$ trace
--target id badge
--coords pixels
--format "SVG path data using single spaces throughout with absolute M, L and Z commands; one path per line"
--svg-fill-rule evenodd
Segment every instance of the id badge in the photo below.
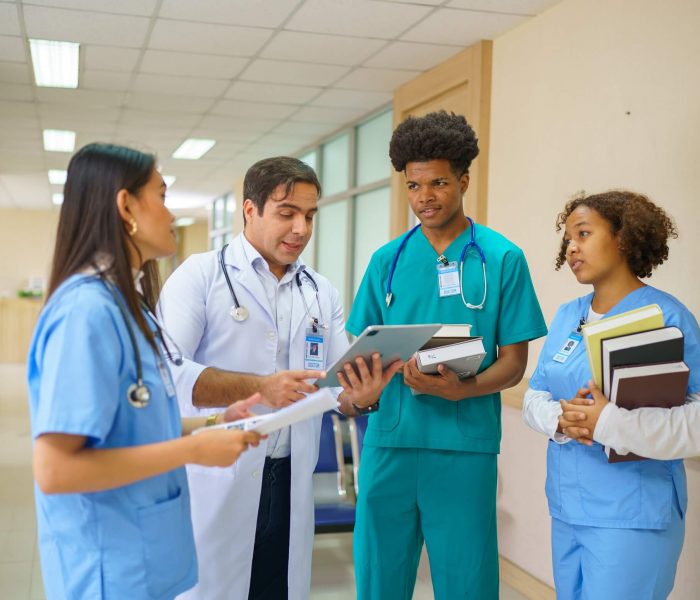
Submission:
M 460 293 L 460 284 L 457 263 L 453 261 L 446 264 L 438 264 L 437 268 L 439 293 L 439 297 L 444 297 L 456 295 Z
M 168 397 L 172 397 L 176 395 L 176 391 L 172 379 L 171 374 L 167 366 L 160 356 L 157 359 L 157 366 Z
M 571 332 L 566 341 L 558 353 L 554 355 L 553 360 L 560 363 L 565 363 L 582 340 L 582 335 L 577 332 Z
M 313 328 L 307 328 L 305 337 L 304 360 L 304 368 L 307 370 L 323 370 L 324 366 L 324 345 L 325 341 L 323 333 L 319 330 L 314 333 Z

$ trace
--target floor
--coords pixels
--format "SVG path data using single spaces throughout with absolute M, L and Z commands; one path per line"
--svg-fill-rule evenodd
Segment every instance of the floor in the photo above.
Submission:
M 24 365 L 0 365 L 0 454 L 0 588 L 3 600 L 44 600 L 44 595 L 37 546 L 31 470 L 31 449 L 26 394 Z M 354 574 L 352 562 L 352 534 L 324 534 L 316 537 L 314 548 L 311 599 L 316 600 L 350 600 L 354 598 Z M 425 600 L 433 598 L 428 564 L 424 553 L 419 570 L 414 599 Z M 501 600 L 525 600 L 524 596 L 501 583 Z

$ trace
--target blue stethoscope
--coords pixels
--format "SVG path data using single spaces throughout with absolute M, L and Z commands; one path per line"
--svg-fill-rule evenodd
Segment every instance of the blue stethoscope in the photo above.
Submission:
M 325 329 L 327 324 L 324 324 L 319 295 L 319 289 L 316 282 L 306 269 L 302 269 L 301 272 L 297 272 L 295 278 L 304 306 L 306 314 L 310 319 L 313 331 L 316 333 L 319 327 Z M 230 310 L 230 314 L 233 320 L 237 322 L 242 322 L 247 320 L 250 314 L 248 309 L 240 303 L 236 295 L 226 268 L 225 261 L 225 253 L 229 244 L 225 244 L 219 252 L 218 256 L 219 260 L 219 265 L 225 279 L 234 303 Z M 302 289 L 301 273 L 309 280 L 314 289 L 316 302 L 319 310 L 319 317 L 317 318 L 312 316 Z
M 486 260 L 485 255 L 482 249 L 475 240 L 475 223 L 470 217 L 466 217 L 470 227 L 470 240 L 462 249 L 459 259 L 459 282 L 461 298 L 464 305 L 468 308 L 474 310 L 482 310 L 485 304 L 487 293 Z M 480 303 L 474 304 L 467 302 L 464 296 L 463 283 L 463 268 L 467 252 L 473 248 L 478 252 L 481 262 L 483 275 L 484 293 Z M 391 286 L 399 258 L 406 244 L 413 234 L 421 227 L 420 223 L 410 230 L 403 238 L 394 256 L 389 272 L 387 280 L 385 301 L 387 308 L 391 305 L 393 297 Z M 447 261 L 444 256 L 440 256 L 438 260 L 446 264 Z

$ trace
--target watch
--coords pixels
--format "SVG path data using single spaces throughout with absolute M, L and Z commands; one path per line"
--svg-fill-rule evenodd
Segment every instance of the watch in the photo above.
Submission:
M 359 416 L 366 415 L 375 412 L 379 409 L 379 399 L 375 403 L 370 405 L 366 407 L 360 407 L 352 403 L 353 408 L 356 410 Z

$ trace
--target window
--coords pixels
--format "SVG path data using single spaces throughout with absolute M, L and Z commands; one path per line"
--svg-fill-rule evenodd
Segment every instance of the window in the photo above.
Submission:
M 219 249 L 225 244 L 230 242 L 233 238 L 232 228 L 233 224 L 233 218 L 236 208 L 236 200 L 233 193 L 228 193 L 214 200 L 211 207 L 209 234 L 209 245 L 210 249 Z

